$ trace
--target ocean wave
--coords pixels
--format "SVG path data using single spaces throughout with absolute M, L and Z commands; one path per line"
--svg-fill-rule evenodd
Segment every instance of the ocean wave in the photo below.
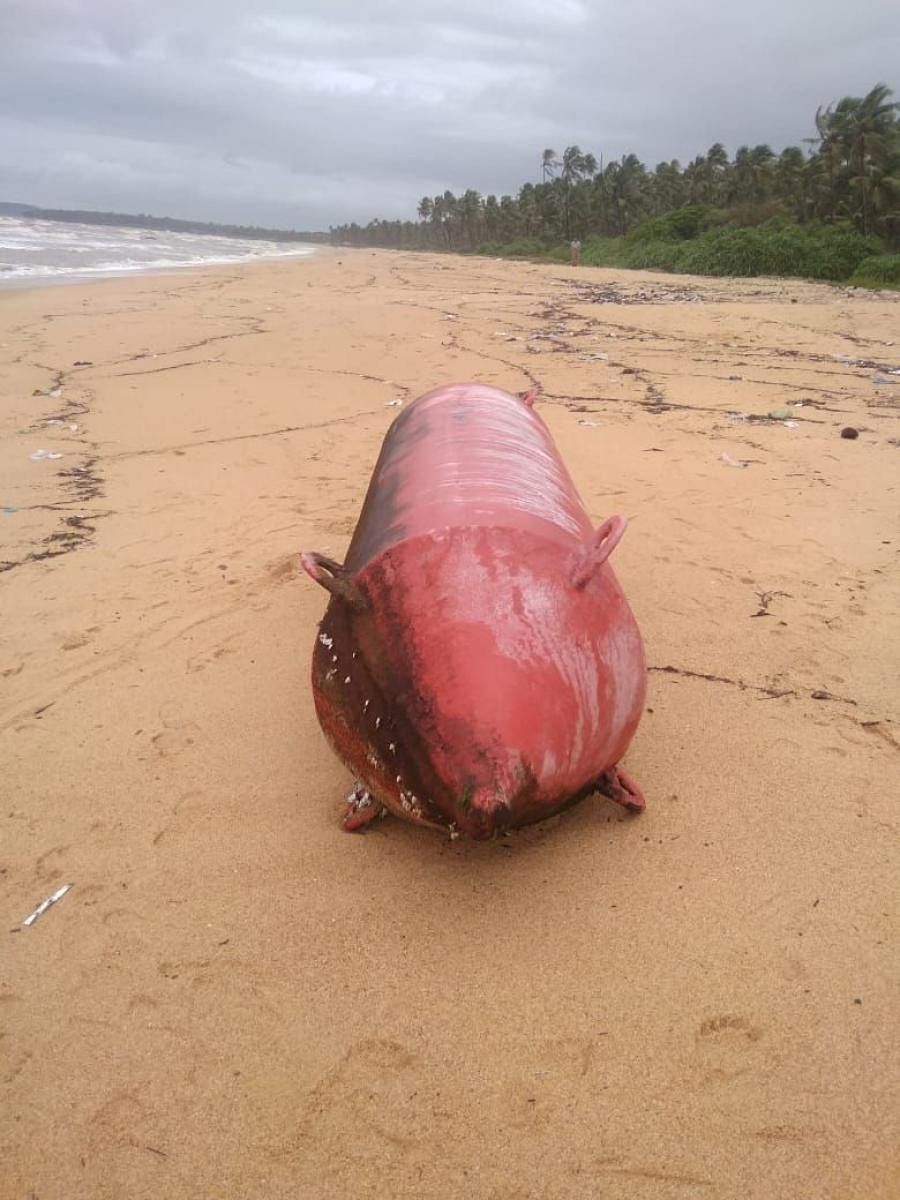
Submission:
M 123 275 L 148 271 L 219 265 L 232 265 L 266 259 L 304 257 L 316 252 L 310 244 L 287 243 L 130 228 L 112 229 L 45 221 L 31 221 L 26 218 L 0 218 L 0 283 L 26 279 L 43 280 L 110 275 Z

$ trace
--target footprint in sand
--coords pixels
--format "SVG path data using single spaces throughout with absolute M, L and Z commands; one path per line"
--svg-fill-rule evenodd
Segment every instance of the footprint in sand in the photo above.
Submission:
M 163 758 L 172 757 L 186 750 L 194 744 L 195 738 L 185 730 L 165 730 L 158 733 L 150 739 L 159 756 Z M 188 725 L 187 728 L 196 727 Z
M 70 849 L 69 845 L 61 845 L 49 849 L 38 856 L 35 863 L 35 878 L 42 883 L 49 883 L 61 877 L 62 872 L 59 866 L 59 860 L 63 858 Z
M 710 1018 L 702 1022 L 698 1030 L 697 1038 L 719 1040 L 723 1037 L 734 1037 L 752 1042 L 758 1041 L 762 1036 L 762 1030 L 753 1024 L 745 1017 L 726 1014 Z
M 297 574 L 298 569 L 296 556 L 293 555 L 287 558 L 276 560 L 275 562 L 268 564 L 266 568 L 269 579 L 274 582 L 282 582 L 287 580 Z
M 348 1156 L 365 1162 L 385 1153 L 421 1153 L 417 1125 L 418 1108 L 416 1099 L 420 1090 L 420 1064 L 417 1056 L 400 1042 L 384 1038 L 367 1038 L 355 1042 L 335 1064 L 325 1072 L 308 1093 L 301 1109 L 289 1152 L 305 1153 L 314 1146 L 318 1156 L 328 1162 L 329 1155 Z
M 218 660 L 228 655 L 234 654 L 235 650 L 225 645 L 221 645 L 212 650 L 200 652 L 190 657 L 187 662 L 186 671 L 191 674 L 201 672 Z
M 727 1081 L 749 1072 L 768 1071 L 771 1067 L 770 1056 L 765 1047 L 763 1028 L 742 1015 L 724 1014 L 705 1019 L 699 1026 L 695 1035 L 696 1058 L 703 1073 L 704 1085 L 722 1081 Z
M 140 1089 L 118 1091 L 95 1110 L 87 1123 L 90 1149 L 94 1153 L 100 1153 L 127 1146 L 145 1150 L 150 1154 L 165 1157 L 165 1151 L 160 1148 L 162 1143 L 160 1115 L 139 1098 Z
M 195 789 L 182 794 L 172 809 L 172 820 L 156 832 L 152 839 L 152 845 L 157 846 L 188 831 L 190 827 L 208 811 L 209 805 L 202 791 Z
M 539 1062 L 561 1080 L 570 1080 L 585 1077 L 588 1073 L 593 1059 L 595 1048 L 594 1040 L 588 1037 L 570 1036 L 547 1040 L 539 1049 Z
M 160 757 L 172 757 L 188 749 L 195 743 L 201 732 L 196 722 L 183 717 L 175 706 L 165 705 L 160 711 L 160 718 L 163 728 L 149 739 Z M 167 709 L 172 715 L 167 715 Z
M 69 651 L 81 648 L 89 644 L 92 639 L 92 635 L 98 632 L 101 627 L 96 625 L 88 628 L 83 632 L 70 635 L 65 639 L 61 645 L 61 649 L 65 651 Z
M 12 1083 L 22 1072 L 26 1067 L 33 1056 L 33 1052 L 29 1051 L 23 1051 L 20 1054 L 7 1058 L 7 1067 L 2 1076 L 2 1082 L 7 1085 Z

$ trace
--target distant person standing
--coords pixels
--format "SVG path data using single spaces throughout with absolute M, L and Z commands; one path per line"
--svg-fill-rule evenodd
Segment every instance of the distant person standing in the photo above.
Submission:
M 576 239 L 570 242 L 571 261 L 571 265 L 576 267 L 580 265 L 581 255 L 581 250 L 582 246 L 581 241 Z

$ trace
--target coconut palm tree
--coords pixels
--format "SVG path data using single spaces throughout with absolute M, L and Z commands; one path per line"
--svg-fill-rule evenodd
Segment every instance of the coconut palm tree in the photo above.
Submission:
M 565 149 L 561 162 L 560 179 L 565 186 L 563 205 L 564 211 L 564 230 L 566 241 L 571 235 L 572 188 L 581 181 L 591 178 L 597 172 L 597 160 L 592 154 L 582 152 L 579 146 L 571 145 Z M 586 198 L 581 208 L 585 208 L 588 202 Z
M 591 154 L 584 154 L 577 145 L 571 145 L 564 151 L 561 163 L 561 178 L 568 186 L 582 179 L 592 176 L 597 171 L 597 163 L 595 157 Z
M 773 166 L 772 179 L 775 195 L 790 209 L 792 217 L 801 221 L 805 219 L 807 198 L 805 184 L 806 180 L 805 171 L 807 161 L 800 147 L 792 146 L 784 149 Z
M 897 104 L 889 100 L 893 92 L 884 84 L 879 83 L 863 98 L 844 97 L 835 107 L 831 122 L 849 169 L 849 181 L 851 188 L 859 197 L 858 213 L 861 219 L 862 232 L 867 235 L 872 232 L 872 219 L 875 200 L 875 181 L 881 174 L 880 168 L 889 153 L 891 141 L 896 137 L 895 120 Z
M 647 216 L 661 216 L 685 205 L 737 204 L 757 207 L 776 199 L 797 221 L 853 219 L 861 231 L 885 236 L 893 246 L 900 238 L 900 119 L 890 89 L 881 82 L 862 97 L 846 96 L 816 111 L 814 152 L 791 146 L 776 157 L 767 144 L 740 146 L 730 164 L 724 146 L 717 142 L 683 169 L 676 161 L 659 163 L 651 174 L 633 154 L 605 166 L 573 144 L 560 155 L 550 147 L 541 153 L 541 182 L 524 184 L 516 196 L 490 197 L 485 201 L 472 189 L 458 198 L 449 191 L 438 197 L 423 197 L 417 205 L 418 222 L 381 221 L 337 227 L 332 237 L 355 243 L 465 248 L 483 238 L 505 240 L 521 234 L 559 240 L 593 232 L 626 233 Z
M 736 150 L 730 173 L 728 196 L 729 201 L 736 204 L 745 204 L 751 201 L 753 186 L 753 166 L 750 146 L 742 145 Z
M 518 204 L 512 196 L 505 194 L 500 197 L 500 206 L 502 236 L 506 239 L 514 238 L 520 231 L 520 213 Z
M 548 182 L 556 177 L 556 173 L 561 165 L 554 149 L 548 148 L 543 151 L 541 164 L 542 182 Z
M 497 236 L 500 224 L 500 213 L 497 196 L 492 193 L 486 197 L 484 205 L 484 215 L 485 233 L 487 240 L 494 240 Z
M 886 84 L 878 83 L 863 97 L 845 96 L 834 104 L 818 109 L 815 119 L 819 152 L 824 164 L 830 195 L 830 214 L 833 219 L 843 210 L 855 216 L 864 234 L 872 232 L 873 219 L 880 204 L 884 203 L 886 190 L 891 192 L 891 184 L 883 185 L 881 180 L 892 178 L 892 168 L 884 169 L 893 159 L 898 136 L 897 105 L 888 98 L 893 94 Z
M 775 158 L 774 152 L 768 144 L 757 144 L 750 153 L 752 180 L 752 190 L 754 203 L 763 204 L 771 193 L 771 187 L 772 165 Z
M 716 142 L 709 149 L 705 157 L 705 179 L 708 189 L 706 197 L 706 202 L 713 205 L 720 204 L 723 200 L 729 164 L 727 151 L 722 143 Z
M 652 176 L 652 198 L 654 215 L 661 215 L 684 204 L 684 178 L 677 158 L 668 162 L 663 161 L 657 164 Z
M 709 179 L 709 169 L 704 155 L 699 155 L 688 164 L 683 173 L 685 196 L 688 203 L 694 205 L 711 203 L 712 198 Z
M 475 246 L 480 239 L 480 232 L 482 224 L 482 198 L 479 192 L 469 188 L 458 201 L 459 220 L 464 234 L 470 248 Z

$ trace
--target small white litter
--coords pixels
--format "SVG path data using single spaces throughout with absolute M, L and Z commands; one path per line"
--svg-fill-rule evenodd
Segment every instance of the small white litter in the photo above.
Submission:
M 29 456 L 32 461 L 53 460 L 59 459 L 63 457 L 62 453 L 46 449 L 38 449 Z
M 21 923 L 22 928 L 28 928 L 51 907 L 64 897 L 67 893 L 74 885 L 70 883 L 63 885 L 46 898 L 30 913 L 25 917 Z

